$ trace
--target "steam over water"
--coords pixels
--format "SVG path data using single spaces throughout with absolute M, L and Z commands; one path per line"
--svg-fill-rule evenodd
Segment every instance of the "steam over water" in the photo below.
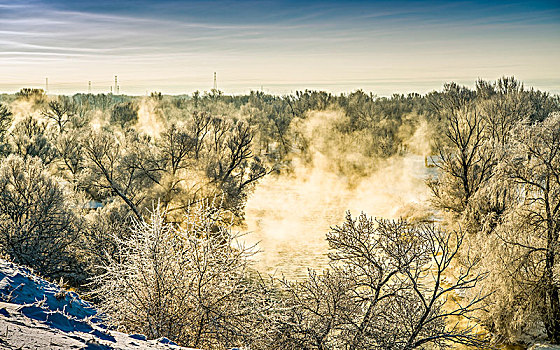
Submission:
M 423 204 L 428 199 L 428 189 L 424 181 L 434 170 L 425 167 L 424 157 L 415 155 L 408 155 L 404 157 L 396 157 L 385 162 L 378 171 L 353 186 L 349 185 L 346 177 L 336 175 L 320 166 L 320 159 L 312 169 L 298 167 L 293 175 L 270 176 L 257 185 L 256 190 L 249 199 L 246 208 L 246 226 L 243 230 L 249 232 L 246 239 L 249 244 L 259 242 L 261 253 L 257 255 L 257 268 L 262 272 L 285 276 L 290 279 L 305 277 L 308 268 L 321 269 L 327 267 L 328 259 L 328 246 L 325 237 L 331 226 L 342 224 L 347 209 L 351 211 L 353 218 L 363 211 L 369 216 L 388 218 L 405 217 L 409 219 L 417 219 L 431 216 Z

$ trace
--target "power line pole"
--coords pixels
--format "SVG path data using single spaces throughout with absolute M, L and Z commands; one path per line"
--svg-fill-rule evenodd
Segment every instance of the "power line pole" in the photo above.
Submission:
M 92 86 L 91 81 L 88 81 L 88 93 L 91 94 Z
M 115 94 L 118 94 L 118 90 L 117 79 L 117 75 L 115 75 L 115 77 L 114 90 L 113 90 Z
M 213 89 L 216 90 L 217 90 L 217 85 L 216 72 L 214 72 L 214 80 Z

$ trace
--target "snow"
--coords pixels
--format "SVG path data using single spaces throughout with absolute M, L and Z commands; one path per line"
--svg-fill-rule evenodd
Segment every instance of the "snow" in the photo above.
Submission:
M 94 306 L 87 302 L 80 299 L 76 292 L 66 291 L 58 286 L 34 275 L 31 270 L 16 265 L 0 258 L 0 349 L 82 349 L 95 350 L 118 349 L 187 349 L 178 346 L 169 339 L 147 340 L 145 336 L 140 334 L 129 335 L 112 330 L 103 322 Z

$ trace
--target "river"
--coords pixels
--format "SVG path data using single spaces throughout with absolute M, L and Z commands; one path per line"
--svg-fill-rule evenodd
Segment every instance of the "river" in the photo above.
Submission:
M 261 272 L 291 279 L 299 279 L 307 275 L 307 268 L 322 269 L 328 266 L 328 246 L 325 236 L 332 226 L 341 224 L 348 209 L 354 217 L 362 211 L 370 216 L 387 218 L 416 217 L 427 214 L 425 203 L 429 196 L 429 191 L 424 180 L 436 171 L 426 167 L 422 156 L 408 155 L 404 157 L 395 157 L 383 163 L 374 174 L 363 178 L 356 183 L 350 185 L 348 178 L 334 174 L 320 167 L 295 169 L 294 174 L 270 176 L 258 184 L 246 205 L 246 226 L 241 229 L 247 233 L 245 239 L 248 244 L 258 243 L 260 251 L 255 258 L 257 267 Z

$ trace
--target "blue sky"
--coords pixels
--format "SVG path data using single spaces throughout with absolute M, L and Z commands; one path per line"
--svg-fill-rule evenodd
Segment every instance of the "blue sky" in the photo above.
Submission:
M 503 75 L 514 75 L 530 85 L 556 93 L 560 92 L 560 4 L 556 1 L 528 1 L 506 2 L 459 1 L 455 2 L 431 1 L 182 1 L 174 0 L 152 1 L 0 1 L 0 91 L 16 91 L 23 86 L 43 86 L 45 77 L 49 78 L 49 90 L 54 93 L 87 92 L 87 82 L 92 81 L 93 92 L 108 92 L 114 76 L 118 74 L 122 93 L 143 94 L 147 91 L 162 91 L 166 93 L 188 93 L 212 88 L 212 74 L 217 71 L 219 88 L 228 93 L 241 93 L 260 88 L 273 93 L 286 93 L 298 89 L 311 88 L 338 92 L 362 89 L 386 96 L 393 92 L 430 91 L 451 80 L 472 85 L 477 78 L 494 80 Z

